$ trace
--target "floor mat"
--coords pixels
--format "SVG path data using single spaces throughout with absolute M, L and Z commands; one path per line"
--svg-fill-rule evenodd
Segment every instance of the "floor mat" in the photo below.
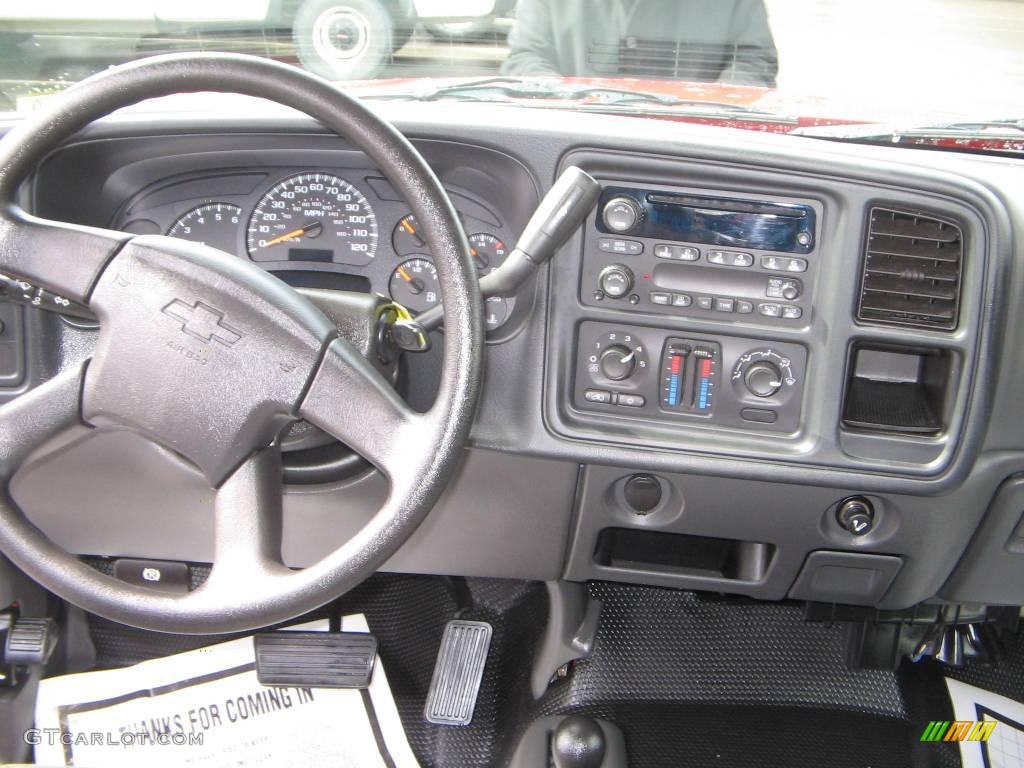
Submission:
M 841 660 L 841 629 L 803 622 L 801 606 L 598 582 L 588 588 L 605 605 L 593 656 L 576 664 L 569 677 L 554 684 L 540 703 L 533 701 L 529 689 L 530 666 L 547 617 L 547 595 L 542 584 L 495 580 L 378 575 L 341 599 L 333 610 L 364 612 L 380 648 L 410 745 L 423 767 L 481 768 L 506 765 L 524 729 L 537 717 L 578 711 L 612 720 L 624 730 L 632 768 L 799 766 L 847 765 L 943 767 L 960 765 L 955 747 L 919 743 L 921 728 L 948 708 L 940 673 L 929 666 L 913 666 L 898 673 L 846 670 Z M 488 621 L 495 631 L 473 722 L 469 727 L 434 726 L 423 720 L 423 708 L 445 623 L 453 618 Z M 131 652 L 158 653 L 162 644 L 179 645 L 187 640 L 125 630 L 92 620 L 100 664 L 122 663 Z
M 200 768 L 291 765 L 360 768 L 415 768 L 416 761 L 409 746 L 379 657 L 367 690 L 261 686 L 256 678 L 252 639 L 247 637 L 126 667 L 44 679 L 40 685 L 36 711 L 36 763 L 48 765 L 163 766 L 191 765 Z M 344 631 L 368 632 L 363 615 L 342 617 L 341 626 Z M 327 620 L 304 625 L 303 629 L 327 630 Z

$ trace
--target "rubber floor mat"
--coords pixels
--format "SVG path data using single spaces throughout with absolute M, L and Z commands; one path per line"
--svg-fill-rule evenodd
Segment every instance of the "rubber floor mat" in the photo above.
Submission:
M 506 765 L 524 729 L 537 717 L 579 711 L 614 721 L 625 733 L 631 768 L 806 766 L 957 766 L 955 755 L 934 745 L 921 749 L 919 723 L 947 704 L 941 697 L 941 677 L 925 666 L 907 672 L 849 671 L 842 664 L 841 629 L 803 622 L 801 606 L 598 582 L 590 585 L 591 594 L 605 604 L 593 656 L 576 664 L 570 675 L 552 686 L 541 702 L 533 702 L 529 689 L 530 667 L 547 617 L 546 593 L 542 584 L 496 580 L 377 575 L 339 601 L 333 610 L 365 613 L 379 646 L 410 745 L 423 766 L 470 768 Z M 472 722 L 466 727 L 434 726 L 423 720 L 423 709 L 445 623 L 452 618 L 488 622 L 493 628 L 492 644 Z M 101 664 L 122 661 L 132 652 L 159 653 L 149 634 L 93 623 Z

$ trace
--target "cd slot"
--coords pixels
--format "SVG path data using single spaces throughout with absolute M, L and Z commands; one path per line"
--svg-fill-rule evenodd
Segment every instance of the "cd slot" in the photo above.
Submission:
M 654 193 L 647 193 L 647 202 L 654 204 L 668 205 L 684 208 L 699 209 L 730 213 L 748 213 L 797 219 L 807 219 L 807 210 L 801 206 L 730 199 L 683 195 L 677 195 Z
M 674 292 L 681 292 L 692 295 L 720 295 L 756 301 L 779 299 L 792 300 L 798 298 L 802 285 L 799 280 L 788 278 L 781 280 L 761 273 L 733 271 L 726 272 L 694 265 L 669 263 L 657 265 L 652 274 L 653 283 L 656 288 Z M 796 295 L 784 295 L 774 289 L 775 283 L 785 282 L 785 286 L 796 291 Z

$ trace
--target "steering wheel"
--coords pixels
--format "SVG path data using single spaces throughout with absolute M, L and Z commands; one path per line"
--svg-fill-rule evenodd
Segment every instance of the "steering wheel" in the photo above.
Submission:
M 0 271 L 89 306 L 101 322 L 93 358 L 44 383 L 0 409 L 0 550 L 30 577 L 69 602 L 114 621 L 167 633 L 217 633 L 249 630 L 296 617 L 339 596 L 365 579 L 405 541 L 427 514 L 453 474 L 468 438 L 479 389 L 484 336 L 482 305 L 467 241 L 446 191 L 416 149 L 390 124 L 322 79 L 290 66 L 243 55 L 187 54 L 156 57 L 107 70 L 68 89 L 39 114 L 13 128 L 0 142 Z M 249 262 L 198 244 L 159 236 L 140 236 L 40 219 L 27 214 L 16 202 L 19 186 L 47 154 L 95 119 L 148 98 L 200 91 L 236 93 L 265 98 L 302 111 L 362 150 L 408 202 L 434 255 L 443 299 L 446 339 L 439 392 L 429 412 L 415 413 L 376 370 L 319 310 L 284 283 Z M 52 542 L 20 512 L 9 491 L 10 478 L 35 448 L 80 422 L 98 429 L 128 429 L 175 451 L 194 463 L 213 487 L 214 561 L 208 580 L 195 590 L 178 596 L 125 583 L 97 571 Z M 300 417 L 316 425 L 372 462 L 389 480 L 390 492 L 382 507 L 355 536 L 313 566 L 293 571 L 281 562 L 282 469 L 278 436 Z

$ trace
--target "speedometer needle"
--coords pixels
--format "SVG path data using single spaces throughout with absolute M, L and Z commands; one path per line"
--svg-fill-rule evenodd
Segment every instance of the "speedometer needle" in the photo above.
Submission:
M 306 234 L 312 234 L 315 230 L 323 228 L 321 222 L 316 221 L 267 241 L 263 246 L 265 248 L 290 240 L 297 239 Z

